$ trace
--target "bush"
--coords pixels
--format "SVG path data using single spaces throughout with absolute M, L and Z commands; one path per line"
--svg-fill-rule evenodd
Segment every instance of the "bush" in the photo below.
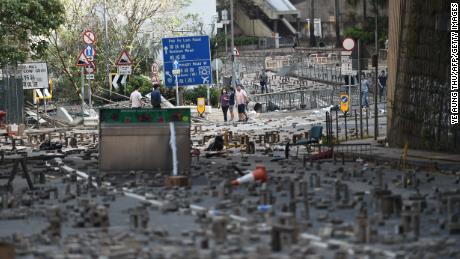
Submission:
M 207 97 L 207 87 L 204 85 L 200 85 L 200 86 L 193 88 L 186 89 L 183 94 L 184 102 L 184 103 L 188 104 L 192 104 L 196 105 L 197 101 L 197 97 L 198 98 L 202 97 L 206 99 Z M 219 101 L 220 93 L 220 89 L 214 88 L 210 88 L 210 92 L 211 104 L 213 106 L 217 106 Z
M 258 44 L 258 37 L 250 36 L 239 36 L 234 38 L 234 42 L 235 46 L 239 46 L 256 45 Z M 211 38 L 211 53 L 215 53 L 215 48 L 222 49 L 225 47 L 225 34 L 221 33 L 216 35 L 216 36 Z M 228 44 L 229 49 L 230 47 L 230 35 L 227 36 Z
M 152 85 L 150 79 L 144 76 L 140 75 L 131 75 L 127 83 L 127 93 L 129 94 L 133 91 L 135 86 L 139 86 L 139 93 L 140 91 L 142 95 L 152 92 Z

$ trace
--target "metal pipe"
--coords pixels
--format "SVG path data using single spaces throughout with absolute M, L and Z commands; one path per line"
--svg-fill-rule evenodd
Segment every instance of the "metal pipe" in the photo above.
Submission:
M 230 8 L 231 26 L 231 57 L 232 68 L 231 70 L 232 74 L 232 78 L 231 85 L 233 89 L 236 85 L 235 70 L 235 61 L 234 63 L 235 58 L 234 47 L 235 49 L 234 42 L 234 11 L 233 0 L 230 0 Z
M 361 82 L 361 55 L 360 50 L 361 44 L 359 38 L 358 41 L 358 75 L 359 93 L 359 101 L 360 119 L 360 134 L 361 140 L 363 137 L 363 121 L 362 104 L 362 98 L 363 96 L 361 94 L 362 89 Z
M 178 168 L 177 152 L 176 139 L 176 135 L 175 131 L 174 122 L 171 122 L 169 123 L 171 136 L 170 139 L 170 145 L 172 153 L 173 161 L 173 176 L 177 176 L 178 174 Z
M 379 55 L 378 44 L 378 8 L 376 8 L 375 27 L 375 48 L 376 54 L 375 75 L 375 83 L 374 104 L 374 140 L 377 140 L 378 134 L 379 136 L 378 127 L 378 110 L 377 97 L 377 93 L 379 88 L 378 83 L 378 59 Z
M 106 16 L 107 11 L 107 7 L 106 0 L 104 0 L 104 9 L 103 16 L 105 33 L 104 38 L 105 58 L 106 73 L 105 82 L 106 84 L 110 84 L 110 66 L 108 58 L 109 54 L 108 53 L 108 22 Z M 111 87 L 109 87 L 110 94 L 111 96 Z

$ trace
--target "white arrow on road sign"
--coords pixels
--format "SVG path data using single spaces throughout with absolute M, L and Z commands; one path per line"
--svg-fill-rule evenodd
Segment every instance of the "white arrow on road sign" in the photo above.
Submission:
M 93 46 L 89 44 L 87 45 L 86 46 L 84 52 L 85 52 L 85 56 L 90 60 L 92 60 L 94 58 L 95 54 L 95 50 Z
M 179 69 L 179 63 L 176 59 L 173 64 L 173 69 Z
M 168 47 L 166 46 L 165 45 L 164 50 L 164 51 L 167 56 L 168 52 Z
M 120 76 L 121 75 L 116 74 L 118 75 L 115 75 L 112 82 L 112 86 L 117 90 L 119 89 L 118 80 Z
M 112 86 L 117 90 L 119 89 L 120 85 L 125 85 L 128 76 L 126 75 L 122 75 L 116 74 L 113 78 L 112 82 Z

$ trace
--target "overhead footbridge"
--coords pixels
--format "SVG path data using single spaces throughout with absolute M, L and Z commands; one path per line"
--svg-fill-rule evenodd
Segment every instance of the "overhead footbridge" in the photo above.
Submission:
M 297 33 L 297 29 L 292 25 L 297 22 L 301 12 L 288 0 L 240 0 L 236 6 L 235 15 L 235 21 L 237 24 L 246 35 L 262 37 L 272 37 L 277 33 L 281 36 L 287 37 L 290 36 L 295 36 Z

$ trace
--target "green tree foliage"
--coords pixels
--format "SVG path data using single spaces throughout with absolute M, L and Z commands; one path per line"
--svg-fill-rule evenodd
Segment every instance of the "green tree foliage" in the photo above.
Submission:
M 190 104 L 195 104 L 195 106 L 197 102 L 197 98 L 207 98 L 207 88 L 204 84 L 194 88 L 190 88 L 185 90 L 183 95 L 185 103 Z M 210 91 L 211 106 L 217 106 L 219 101 L 220 93 L 220 89 L 215 88 L 211 88 Z
M 354 27 L 349 28 L 345 29 L 344 34 L 345 37 L 349 37 L 357 40 L 358 39 L 362 41 L 364 43 L 369 44 L 373 39 L 373 35 L 374 35 L 372 31 L 364 31 L 363 29 Z
M 129 81 L 127 85 L 127 92 L 130 93 L 134 90 L 135 86 L 139 86 L 139 93 L 140 91 L 142 95 L 152 92 L 152 84 L 149 78 L 145 76 L 135 75 L 131 75 Z
M 102 88 L 109 89 L 109 84 L 106 80 L 106 72 L 105 59 L 108 59 L 110 73 L 116 73 L 116 61 L 121 50 L 127 50 L 133 62 L 133 75 L 143 74 L 150 77 L 150 67 L 161 48 L 161 38 L 173 36 L 172 31 L 185 21 L 178 18 L 174 10 L 181 8 L 188 3 L 188 0 L 90 0 L 86 1 L 76 0 L 61 0 L 64 4 L 66 13 L 64 26 L 60 27 L 49 36 L 50 47 L 48 53 L 48 62 L 51 66 L 51 71 L 67 84 L 61 84 L 62 87 L 73 88 L 73 93 L 79 93 L 80 83 L 80 68 L 75 65 L 77 56 L 84 47 L 82 35 L 85 30 L 89 29 L 95 33 L 96 37 L 95 47 L 96 51 L 95 62 L 97 69 L 94 80 L 91 85 L 94 93 L 98 93 L 98 89 Z M 106 11 L 108 34 L 107 45 L 104 38 L 105 32 L 104 11 Z M 130 80 L 135 78 L 131 75 Z M 74 95 L 77 99 L 79 95 Z
M 15 64 L 18 62 L 23 62 L 29 57 L 34 58 L 41 57 L 44 53 L 48 46 L 48 43 L 44 37 L 48 36 L 51 30 L 56 29 L 63 23 L 65 18 L 64 13 L 64 8 L 59 0 L 0 0 L 0 65 L 8 64 Z

